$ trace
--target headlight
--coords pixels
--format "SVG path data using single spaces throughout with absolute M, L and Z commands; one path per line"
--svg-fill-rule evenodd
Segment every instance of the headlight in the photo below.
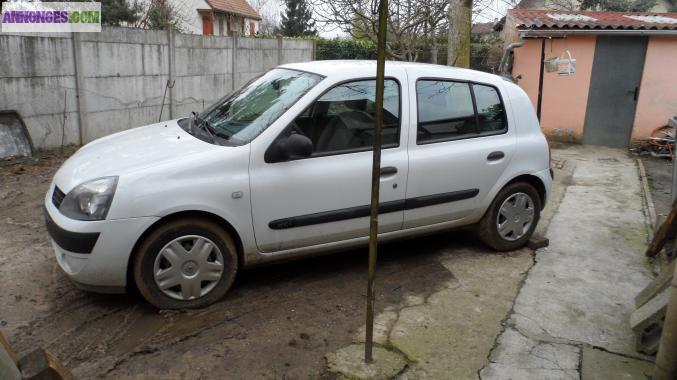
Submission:
M 76 220 L 104 220 L 109 210 L 117 185 L 118 176 L 95 179 L 84 183 L 77 186 L 66 195 L 59 209 L 63 215 Z

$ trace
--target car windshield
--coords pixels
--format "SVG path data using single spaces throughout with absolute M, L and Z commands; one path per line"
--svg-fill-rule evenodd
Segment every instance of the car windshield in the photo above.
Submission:
M 288 69 L 274 69 L 213 105 L 199 115 L 215 133 L 219 137 L 227 139 L 232 144 L 240 145 L 250 142 L 288 109 L 301 97 L 323 79 L 320 75 Z

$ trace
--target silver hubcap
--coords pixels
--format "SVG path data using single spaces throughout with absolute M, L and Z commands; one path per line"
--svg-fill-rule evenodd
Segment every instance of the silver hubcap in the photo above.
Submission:
M 511 241 L 517 240 L 524 236 L 530 228 L 534 217 L 534 207 L 533 202 L 529 195 L 522 193 L 515 193 L 506 199 L 500 207 L 497 219 L 497 225 L 498 231 L 501 237 L 506 240 Z
M 154 281 L 162 292 L 172 298 L 180 300 L 192 300 L 204 296 L 214 289 L 221 277 L 224 270 L 224 262 L 222 254 L 218 247 L 209 239 L 199 236 L 190 235 L 177 238 L 165 245 L 155 259 L 154 268 Z

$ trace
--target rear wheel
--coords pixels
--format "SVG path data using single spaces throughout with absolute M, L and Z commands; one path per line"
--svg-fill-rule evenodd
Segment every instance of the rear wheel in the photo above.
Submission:
M 540 217 L 541 201 L 537 191 L 533 186 L 525 182 L 516 182 L 505 187 L 499 192 L 480 222 L 478 228 L 479 237 L 484 243 L 499 251 L 507 251 L 519 248 L 527 242 L 533 233 Z
M 192 218 L 186 218 L 169 222 L 156 229 L 143 241 L 135 258 L 133 269 L 134 279 L 139 291 L 148 302 L 161 309 L 198 308 L 210 305 L 224 296 L 234 281 L 238 268 L 238 261 L 236 247 L 232 238 L 217 224 L 207 220 Z

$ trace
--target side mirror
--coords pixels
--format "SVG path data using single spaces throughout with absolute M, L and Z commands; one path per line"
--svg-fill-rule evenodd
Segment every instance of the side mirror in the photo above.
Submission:
M 306 158 L 311 156 L 313 151 L 313 143 L 309 138 L 300 134 L 294 133 L 287 137 L 280 138 L 274 142 L 266 152 L 264 158 L 266 163 L 283 162 L 293 159 Z

